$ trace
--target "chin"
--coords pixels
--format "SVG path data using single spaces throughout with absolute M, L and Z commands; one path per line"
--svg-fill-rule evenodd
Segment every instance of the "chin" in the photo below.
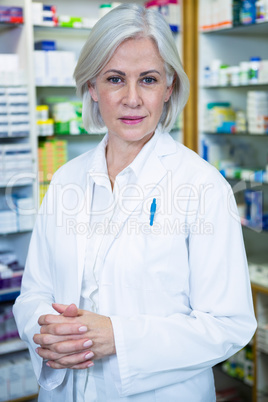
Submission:
M 136 127 L 131 126 L 129 127 L 121 127 L 113 129 L 108 129 L 108 132 L 110 136 L 115 136 L 122 139 L 122 140 L 129 141 L 139 141 L 143 139 L 145 137 L 152 135 L 153 132 L 154 134 L 155 129 L 156 128 L 154 128 Z
M 153 129 L 149 131 L 139 130 L 130 130 L 127 132 L 122 132 L 122 134 L 118 136 L 127 141 L 139 141 L 147 137 L 152 136 L 155 130 Z

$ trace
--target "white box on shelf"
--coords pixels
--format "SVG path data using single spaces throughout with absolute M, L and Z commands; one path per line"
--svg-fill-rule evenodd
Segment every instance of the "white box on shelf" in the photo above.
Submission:
M 18 227 L 20 231 L 22 231 L 31 230 L 33 227 L 35 218 L 34 209 L 34 202 L 32 198 L 19 198 L 17 201 L 18 222 Z
M 47 51 L 46 53 L 47 73 L 48 81 L 49 85 L 55 86 L 60 85 L 61 81 L 62 68 L 61 57 L 61 52 L 57 51 Z
M 268 83 L 268 60 L 262 60 L 260 64 L 260 68 L 258 76 L 258 82 L 261 83 Z M 267 12 L 268 14 L 268 9 Z
M 74 79 L 73 78 L 73 74 L 76 64 L 76 58 L 74 52 L 65 51 L 61 51 L 60 54 L 60 58 L 61 64 L 60 69 L 61 67 L 61 71 L 59 79 L 60 84 L 69 86 L 70 85 L 74 85 L 75 83 Z
M 89 18 L 83 17 L 82 20 L 82 24 L 83 28 L 85 28 L 92 29 L 94 25 L 95 25 L 98 20 L 98 18 Z
M 34 55 L 35 75 L 35 81 L 36 85 L 38 85 L 42 86 L 43 85 L 47 85 L 48 82 L 47 77 L 46 58 L 46 53 L 45 51 L 37 50 L 35 52 L 34 50 Z
M 0 211 L 0 233 L 12 233 L 18 231 L 17 218 L 16 212 L 12 211 Z
M 4 71 L 6 72 L 13 71 L 17 71 L 19 68 L 19 58 L 17 54 L 8 54 L 0 53 L 0 71 Z
M 33 25 L 42 25 L 43 17 L 43 3 L 39 2 L 32 2 L 32 21 Z

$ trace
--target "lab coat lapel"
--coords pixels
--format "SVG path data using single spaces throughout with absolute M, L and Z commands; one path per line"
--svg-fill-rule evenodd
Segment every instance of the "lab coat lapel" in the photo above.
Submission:
M 93 182 L 92 178 L 89 175 L 87 178 L 87 183 L 85 188 L 84 197 L 81 201 L 79 211 L 76 218 L 77 220 L 77 228 L 78 228 L 80 223 L 82 228 L 89 227 L 90 220 L 91 214 L 90 215 L 92 198 Z M 87 238 L 88 234 L 88 230 L 81 230 L 81 233 L 78 233 L 78 229 L 77 230 L 76 237 L 77 259 L 78 283 L 78 288 L 80 292 L 83 275 L 84 264 Z
M 169 134 L 165 133 L 161 133 L 156 144 L 154 148 L 150 154 L 144 166 L 140 175 L 137 179 L 136 185 L 143 195 L 143 199 L 141 200 L 135 196 L 133 191 L 133 199 L 131 203 L 127 209 L 128 213 L 122 210 L 118 213 L 118 219 L 119 223 L 123 226 L 127 219 L 143 204 L 145 200 L 149 198 L 151 194 L 153 194 L 155 189 L 159 185 L 164 181 L 168 171 L 162 162 L 162 157 L 172 154 L 176 151 L 176 145 L 174 141 Z

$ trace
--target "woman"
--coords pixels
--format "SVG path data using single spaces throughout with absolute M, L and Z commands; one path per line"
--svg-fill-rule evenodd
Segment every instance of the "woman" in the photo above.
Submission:
M 27 340 L 40 387 L 39 401 L 196 401 L 215 401 L 215 393 L 212 366 L 232 355 L 249 342 L 256 326 L 252 305 L 250 286 L 240 224 L 236 218 L 236 206 L 230 187 L 218 172 L 193 152 L 172 140 L 168 133 L 188 97 L 188 80 L 183 70 L 169 27 L 159 14 L 135 5 L 123 5 L 113 10 L 99 21 L 93 29 L 83 49 L 74 74 L 79 94 L 83 96 L 83 117 L 85 126 L 89 131 L 107 127 L 108 133 L 98 147 L 69 162 L 55 174 L 40 210 L 32 237 L 20 296 L 16 301 L 14 312 L 22 339 Z

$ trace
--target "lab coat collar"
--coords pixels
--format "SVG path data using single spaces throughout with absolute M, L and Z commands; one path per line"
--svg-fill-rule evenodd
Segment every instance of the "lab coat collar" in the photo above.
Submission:
M 106 187 L 110 187 L 110 181 L 108 175 L 106 159 L 106 148 L 108 140 L 108 134 L 106 134 L 96 148 L 93 155 L 89 160 L 87 171 L 90 178 L 98 185 Z
M 128 167 L 129 168 L 133 171 L 137 179 L 139 177 L 147 159 L 151 153 L 154 149 L 159 137 L 160 134 L 161 136 L 161 132 L 162 131 L 157 128 L 155 132 L 151 138 L 143 147 L 139 153 Z
M 162 156 L 174 153 L 176 152 L 176 143 L 168 133 L 164 131 L 161 124 L 156 127 L 155 133 L 148 143 L 144 146 L 140 152 L 134 160 L 128 167 L 132 169 L 138 178 L 142 166 L 144 165 L 145 154 L 150 153 L 153 149 L 158 156 Z M 104 137 L 95 149 L 93 155 L 88 160 L 87 172 L 93 177 L 95 172 L 99 172 L 104 174 L 108 174 L 107 170 L 107 166 L 105 158 L 105 151 L 108 141 L 108 132 Z

